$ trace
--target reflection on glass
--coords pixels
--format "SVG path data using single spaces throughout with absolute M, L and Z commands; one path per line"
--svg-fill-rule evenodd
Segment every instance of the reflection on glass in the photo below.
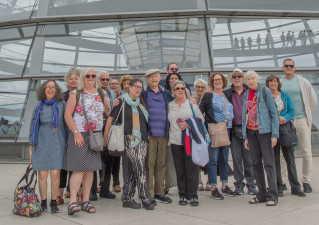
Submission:
M 21 27 L 4 29 L 0 29 L 0 75 L 21 75 L 27 56 L 30 47 L 32 36 L 34 35 L 35 29 L 34 25 L 29 27 Z
M 12 138 L 16 137 L 19 131 L 20 127 L 20 119 L 24 104 L 28 86 L 28 81 L 4 81 L 0 83 L 0 139 L 8 138 Z
M 203 19 L 195 18 L 177 19 L 142 21 L 136 21 L 72 24 L 46 25 L 39 28 L 28 64 L 26 74 L 32 74 L 34 75 L 56 73 L 64 73 L 71 67 L 94 67 L 99 70 L 118 71 L 130 70 L 128 71 L 144 70 L 155 68 L 165 69 L 170 62 L 174 62 L 178 63 L 180 68 L 209 68 L 209 63 L 208 52 Z
M 206 9 L 205 0 L 164 0 L 160 1 L 156 0 L 148 0 L 147 3 L 143 0 L 84 0 L 86 1 L 80 0 L 40 0 L 39 3 L 39 8 L 46 9 L 45 12 L 38 12 L 37 15 L 40 16 L 61 16 L 65 15 L 104 14 L 124 13 L 139 12 L 169 11 L 193 10 L 196 9 Z
M 0 21 L 7 21 L 21 19 L 29 19 L 36 0 L 1 0 L 0 3 Z
M 212 45 L 213 64 L 215 68 L 228 68 L 233 66 L 238 67 L 281 67 L 280 61 L 285 58 L 292 58 L 299 61 L 301 67 L 314 67 L 319 66 L 319 59 L 317 55 L 319 51 L 319 44 L 317 43 L 319 38 L 319 29 L 318 20 L 286 19 L 245 19 L 223 18 L 210 18 L 212 35 L 211 37 Z M 231 62 L 228 58 L 232 58 Z
M 288 0 L 280 0 L 282 1 L 274 0 L 261 1 L 251 0 L 235 0 L 237 1 L 229 0 L 222 0 L 224 1 L 216 0 L 207 0 L 208 2 L 208 8 L 211 9 L 237 9 L 250 11 L 251 9 L 266 10 L 275 10 L 279 11 L 280 10 L 288 12 L 301 10 L 299 11 L 319 11 L 319 5 L 317 1 L 313 0 L 294 1 Z

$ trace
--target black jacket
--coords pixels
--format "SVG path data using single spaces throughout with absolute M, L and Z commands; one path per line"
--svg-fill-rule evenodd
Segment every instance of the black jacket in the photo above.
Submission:
M 232 102 L 232 93 L 234 85 L 232 84 L 230 88 L 223 91 L 226 97 L 231 104 Z M 246 88 L 247 90 L 248 88 L 248 86 L 244 84 L 244 85 Z

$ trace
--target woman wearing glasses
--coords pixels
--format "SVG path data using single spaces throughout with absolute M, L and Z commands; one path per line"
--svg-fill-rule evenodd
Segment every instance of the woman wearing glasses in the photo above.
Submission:
M 205 80 L 201 79 L 197 79 L 194 83 L 195 90 L 196 94 L 194 97 L 196 101 L 198 106 L 200 105 L 202 99 L 207 88 L 207 83 Z M 200 168 L 199 175 L 198 189 L 199 191 L 203 191 L 205 190 L 201 177 L 201 171 L 203 170 L 205 174 L 207 173 L 206 168 L 205 166 L 204 168 Z M 211 185 L 210 187 L 209 183 L 207 179 L 206 190 L 210 191 L 211 189 Z
M 57 207 L 57 198 L 59 186 L 59 175 L 62 168 L 64 154 L 67 135 L 65 123 L 63 118 L 66 104 L 63 100 L 63 94 L 60 88 L 54 80 L 48 80 L 37 89 L 37 99 L 40 101 L 34 109 L 32 119 L 30 125 L 30 130 L 29 141 L 30 145 L 29 149 L 30 153 L 30 161 L 32 164 L 32 169 L 39 172 L 39 185 L 41 200 L 42 200 L 41 204 L 42 212 L 47 211 L 47 182 L 48 174 L 50 174 L 51 184 L 51 201 L 50 205 L 52 214 L 60 211 Z
M 245 82 L 249 88 L 244 95 L 242 114 L 242 128 L 243 138 L 245 141 L 245 148 L 250 151 L 253 165 L 253 171 L 257 186 L 258 186 L 258 192 L 256 197 L 249 201 L 250 204 L 256 204 L 264 202 L 267 202 L 266 206 L 273 206 L 277 205 L 278 200 L 277 181 L 276 177 L 275 158 L 273 149 L 277 143 L 277 139 L 279 136 L 279 123 L 276 106 L 270 90 L 261 86 L 258 82 L 259 78 L 258 74 L 254 71 L 247 71 L 244 77 Z M 268 190 L 266 190 L 266 185 L 264 173 L 264 169 L 267 172 Z
M 184 121 L 194 116 L 193 115 L 191 105 L 189 105 L 193 103 L 186 99 L 185 94 L 185 83 L 182 81 L 175 81 L 172 85 L 172 90 L 175 100 L 169 103 L 169 108 L 168 119 L 170 123 L 169 138 L 169 143 L 171 147 L 174 162 L 176 171 L 179 196 L 179 205 L 186 205 L 189 199 L 191 206 L 199 206 L 197 191 L 198 186 L 199 166 L 194 164 L 191 157 L 187 157 L 183 146 L 182 139 L 182 130 L 185 130 L 189 125 Z M 200 111 L 197 106 L 193 104 L 193 109 L 196 116 L 204 122 L 204 119 Z
M 103 124 L 103 113 L 109 113 L 109 109 L 105 95 L 103 95 L 104 101 L 98 91 L 98 82 L 95 69 L 84 69 L 81 73 L 78 84 L 78 88 L 71 93 L 65 111 L 65 120 L 69 128 L 68 145 L 67 151 L 64 163 L 64 169 L 73 172 L 70 181 L 70 202 L 68 210 L 68 214 L 71 215 L 77 212 L 82 208 L 82 210 L 88 213 L 95 213 L 95 209 L 89 201 L 89 197 L 93 179 L 93 171 L 101 170 L 102 166 L 100 152 L 94 151 L 89 147 L 89 128 L 93 131 L 101 131 Z M 82 182 L 83 188 L 83 202 L 81 208 L 76 202 L 76 196 Z M 83 114 L 84 109 L 87 115 L 87 121 Z M 77 91 L 81 93 L 77 100 Z
M 135 188 L 137 187 L 139 196 L 142 201 L 143 208 L 150 210 L 154 210 L 154 204 L 151 202 L 150 197 L 146 183 L 146 176 L 145 161 L 147 149 L 148 135 L 148 115 L 149 115 L 143 100 L 140 97 L 142 91 L 143 85 L 142 81 L 138 79 L 134 79 L 129 82 L 128 93 L 123 94 L 123 98 L 119 98 L 119 103 L 113 108 L 105 126 L 104 141 L 104 146 L 107 146 L 108 135 L 112 124 L 115 118 L 118 118 L 118 123 L 122 123 L 122 118 L 123 108 L 125 114 L 124 127 L 124 138 L 125 154 L 123 155 L 123 173 L 128 173 L 124 177 L 124 184 L 122 194 L 123 207 L 137 209 L 141 208 L 141 204 L 134 201 Z M 131 167 L 129 168 L 124 168 L 125 167 Z
M 232 126 L 233 112 L 233 107 L 232 105 L 225 96 L 223 92 L 223 88 L 227 86 L 227 79 L 224 75 L 220 74 L 214 74 L 209 77 L 209 82 L 212 88 L 213 93 L 205 93 L 203 98 L 200 104 L 200 109 L 203 114 L 205 113 L 205 122 L 209 123 L 213 123 L 217 124 L 225 121 L 228 129 L 228 137 L 224 137 L 229 139 L 229 130 Z M 223 195 L 219 193 L 217 186 L 217 167 L 219 164 L 220 178 L 222 185 L 222 193 L 223 193 L 231 197 L 237 196 L 228 186 L 228 172 L 229 168 L 228 163 L 229 145 L 212 148 L 210 144 L 209 149 L 209 161 L 207 165 L 207 169 L 209 181 L 209 183 L 212 187 L 211 192 L 211 197 L 217 200 L 221 200 L 224 199 Z

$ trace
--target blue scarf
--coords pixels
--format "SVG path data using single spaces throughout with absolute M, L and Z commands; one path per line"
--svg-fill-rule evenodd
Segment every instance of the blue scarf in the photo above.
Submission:
M 137 98 L 134 102 L 131 98 L 126 92 L 123 96 L 123 98 L 127 104 L 131 106 L 132 110 L 132 128 L 131 143 L 131 147 L 136 147 L 140 142 L 142 140 L 141 137 L 140 127 L 139 114 L 137 107 L 139 107 L 143 113 L 147 122 L 148 122 L 148 118 L 149 114 L 143 105 L 140 104 L 140 98 Z
M 58 121 L 59 115 L 59 111 L 57 107 L 57 102 L 56 98 L 54 98 L 50 101 L 48 101 L 45 99 L 40 102 L 36 110 L 33 124 L 32 133 L 31 145 L 34 146 L 37 144 L 38 132 L 39 128 L 40 116 L 40 112 L 44 103 L 48 105 L 52 105 L 53 109 L 51 127 L 52 125 L 52 131 L 56 133 Z

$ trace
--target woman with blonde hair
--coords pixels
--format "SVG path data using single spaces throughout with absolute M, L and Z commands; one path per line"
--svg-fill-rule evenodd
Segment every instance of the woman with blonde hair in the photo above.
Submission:
M 82 181 L 83 189 L 83 197 L 82 210 L 88 213 L 95 213 L 95 209 L 89 201 L 89 197 L 93 179 L 93 172 L 101 169 L 102 165 L 100 152 L 95 151 L 90 148 L 89 141 L 89 130 L 96 131 L 101 131 L 103 124 L 103 113 L 108 114 L 110 110 L 107 104 L 106 97 L 98 92 L 98 82 L 95 70 L 91 68 L 82 70 L 78 84 L 78 88 L 72 92 L 67 103 L 65 114 L 65 120 L 69 128 L 68 146 L 63 168 L 73 172 L 70 181 L 70 202 L 67 214 L 72 215 L 80 210 L 80 206 L 76 202 L 76 196 Z M 85 110 L 87 116 L 83 116 Z M 105 101 L 101 101 L 103 97 Z

